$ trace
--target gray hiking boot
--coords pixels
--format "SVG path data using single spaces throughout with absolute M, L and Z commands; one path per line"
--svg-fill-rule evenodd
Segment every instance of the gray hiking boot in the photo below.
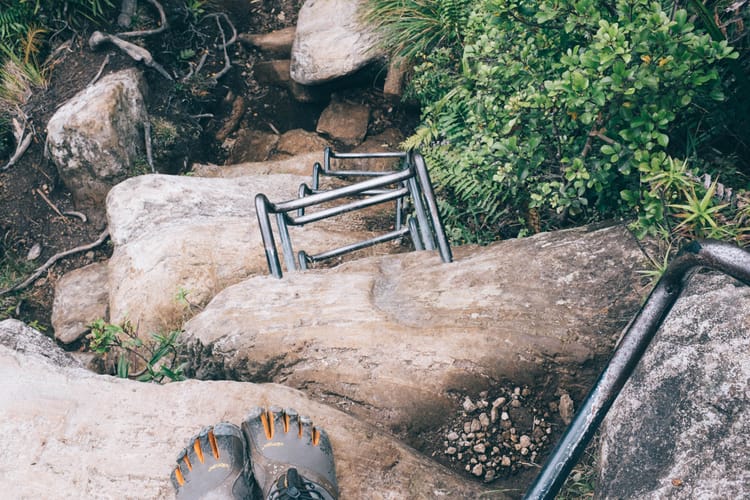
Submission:
M 241 430 L 235 425 L 223 422 L 216 425 L 203 428 L 199 434 L 190 439 L 187 446 L 177 457 L 177 466 L 170 476 L 176 492 L 176 499 L 181 500 L 245 500 L 259 498 L 259 493 L 252 478 L 252 474 L 247 463 L 246 445 Z
M 301 499 L 334 500 L 338 499 L 338 487 L 336 479 L 333 453 L 329 439 L 324 430 L 314 427 L 308 417 L 298 415 L 295 410 L 272 407 L 267 410 L 257 407 L 251 410 L 242 423 L 242 430 L 247 441 L 254 478 L 262 492 L 263 499 Z

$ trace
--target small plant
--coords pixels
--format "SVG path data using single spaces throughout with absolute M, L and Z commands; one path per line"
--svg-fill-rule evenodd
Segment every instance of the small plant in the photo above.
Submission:
M 361 15 L 365 23 L 379 31 L 382 38 L 381 47 L 392 54 L 408 60 L 415 59 L 419 54 L 424 55 L 439 47 L 460 45 L 462 34 L 467 21 L 471 4 L 470 0 L 371 0 L 364 5 Z
M 45 89 L 47 85 L 46 74 L 32 61 L 26 62 L 20 57 L 0 46 L 0 56 L 5 56 L 5 60 L 0 69 L 0 114 L 14 116 L 18 114 L 16 110 L 26 104 L 34 89 Z
M 184 380 L 183 370 L 185 365 L 176 366 L 177 356 L 177 338 L 180 332 L 176 330 L 165 334 L 152 333 L 150 341 L 145 341 L 139 338 L 132 324 L 127 320 L 120 324 L 112 324 L 100 319 L 89 325 L 90 332 L 87 336 L 90 350 L 99 354 L 107 354 L 115 358 L 112 372 L 121 378 L 128 378 L 146 382 L 150 381 L 160 383 L 166 380 L 176 381 Z M 130 373 L 134 364 L 145 365 L 138 372 Z

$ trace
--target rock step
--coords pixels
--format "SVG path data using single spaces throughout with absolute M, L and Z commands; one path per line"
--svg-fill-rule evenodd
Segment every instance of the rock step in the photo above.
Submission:
M 222 291 L 184 327 L 183 341 L 190 347 L 186 357 L 196 377 L 282 383 L 343 405 L 369 422 L 395 429 L 412 426 L 429 414 L 431 421 L 445 420 L 452 390 L 479 392 L 495 381 L 512 380 L 519 384 L 533 382 L 536 376 L 559 372 L 558 383 L 580 388 L 587 388 L 593 377 L 582 368 L 608 355 L 622 329 L 638 309 L 641 251 L 625 226 L 593 230 L 587 228 L 541 234 L 526 239 L 505 241 L 486 247 L 467 246 L 455 248 L 455 262 L 443 265 L 435 252 L 420 252 L 360 259 L 329 269 L 286 274 L 282 281 L 266 275 L 250 278 Z
M 5 437 L 0 462 L 4 498 L 116 498 L 121 499 L 172 498 L 174 493 L 169 478 L 179 450 L 204 426 L 223 421 L 239 424 L 250 407 L 274 405 L 294 408 L 328 431 L 334 451 L 341 498 L 434 498 L 439 495 L 454 498 L 475 498 L 487 490 L 480 485 L 466 481 L 383 433 L 331 407 L 312 401 L 300 392 L 280 385 L 190 381 L 161 385 L 136 382 L 93 374 L 64 360 L 65 368 L 49 360 L 64 357 L 64 353 L 33 354 L 33 347 L 25 353 L 10 349 L 2 343 L 20 328 L 15 320 L 0 321 L 0 393 L 0 435 Z M 43 337 L 40 333 L 25 327 L 23 335 Z

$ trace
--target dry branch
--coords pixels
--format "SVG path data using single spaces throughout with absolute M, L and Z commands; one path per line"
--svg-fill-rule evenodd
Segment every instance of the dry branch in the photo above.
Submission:
M 116 36 L 103 33 L 99 31 L 95 31 L 89 39 L 89 46 L 93 49 L 95 49 L 104 43 L 108 42 L 113 44 L 119 48 L 129 56 L 136 61 L 142 62 L 146 65 L 155 69 L 163 76 L 169 80 L 174 80 L 161 65 L 156 62 L 150 52 L 146 49 L 130 42 L 121 39 Z
M 27 287 L 32 283 L 56 262 L 61 259 L 70 255 L 92 249 L 103 243 L 109 235 L 108 229 L 105 229 L 100 235 L 97 240 L 89 244 L 84 245 L 65 251 L 56 254 L 51 257 L 30 276 L 22 282 L 4 290 L 0 290 L 0 296 L 13 292 L 21 290 Z

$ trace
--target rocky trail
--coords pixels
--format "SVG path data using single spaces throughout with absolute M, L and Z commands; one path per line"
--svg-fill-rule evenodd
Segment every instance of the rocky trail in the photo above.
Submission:
M 395 151 L 408 131 L 409 112 L 394 103 L 398 78 L 371 48 L 367 30 L 353 21 L 352 2 L 319 1 L 269 3 L 255 12 L 263 31 L 240 31 L 236 51 L 249 51 L 246 93 L 225 93 L 222 118 L 201 123 L 221 144 L 221 155 L 163 156 L 155 149 L 156 171 L 134 172 L 135 159 L 144 156 L 143 122 L 150 122 L 157 138 L 186 122 L 163 122 L 152 94 L 163 96 L 164 82 L 150 70 L 120 59 L 97 83 L 70 93 L 49 118 L 47 146 L 64 189 L 50 190 L 50 203 L 91 215 L 86 223 L 62 218 L 53 223 L 90 239 L 106 228 L 110 243 L 56 267 L 31 289 L 50 304 L 49 336 L 13 318 L 0 322 L 0 431 L 7 446 L 0 453 L 0 477 L 16 498 L 171 498 L 169 474 L 186 439 L 202 427 L 222 420 L 238 423 L 252 405 L 294 407 L 324 427 L 331 436 L 342 498 L 521 498 L 600 371 L 645 294 L 643 248 L 621 222 L 554 232 L 484 246 L 454 246 L 454 262 L 443 264 L 436 251 L 415 251 L 409 241 L 385 243 L 303 272 L 285 272 L 282 280 L 269 275 L 253 199 L 261 192 L 274 201 L 294 199 L 328 146 L 338 151 Z M 747 495 L 750 478 L 746 469 L 749 405 L 750 290 L 725 277 L 709 274 L 694 278 L 606 422 L 597 474 L 602 498 L 722 498 Z M 102 319 L 111 324 L 129 324 L 133 335 L 147 342 L 153 333 L 181 331 L 175 360 L 190 380 L 154 385 L 113 377 L 117 359 L 94 356 L 85 345 L 90 323 Z M 293 229 L 294 248 L 317 252 L 367 238 L 393 227 L 393 207 L 366 210 Z M 381 160 L 352 167 L 388 171 L 396 165 Z M 31 244 L 35 234 L 27 231 L 21 239 Z

